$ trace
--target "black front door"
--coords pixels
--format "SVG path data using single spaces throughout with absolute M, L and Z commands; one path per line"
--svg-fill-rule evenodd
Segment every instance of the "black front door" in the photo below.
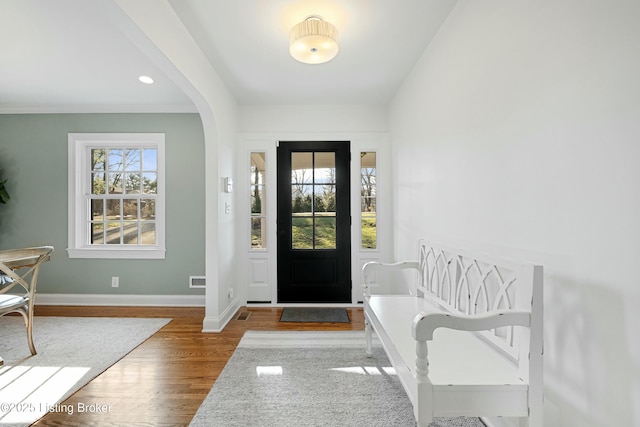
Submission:
M 350 145 L 348 141 L 335 142 L 280 142 L 277 154 L 277 188 L 278 302 L 316 303 L 325 302 L 351 302 L 350 191 L 349 181 Z

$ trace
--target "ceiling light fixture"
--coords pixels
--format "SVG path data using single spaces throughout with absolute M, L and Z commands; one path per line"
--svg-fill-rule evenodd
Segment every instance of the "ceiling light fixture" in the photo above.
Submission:
M 139 81 L 146 84 L 153 84 L 154 82 L 154 80 L 150 77 L 145 75 L 141 75 L 140 77 L 139 75 Z
M 338 35 L 336 28 L 331 24 L 325 21 L 320 16 L 312 15 L 293 27 L 290 32 L 290 43 L 289 52 L 293 58 L 303 63 L 312 64 L 318 64 L 330 61 L 337 55 L 339 48 L 337 39 Z

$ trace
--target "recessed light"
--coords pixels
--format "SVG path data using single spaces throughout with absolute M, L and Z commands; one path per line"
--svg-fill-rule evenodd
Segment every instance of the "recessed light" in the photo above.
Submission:
M 146 84 L 153 84 L 154 82 L 154 81 L 151 77 L 144 75 L 143 75 L 139 77 L 139 81 Z

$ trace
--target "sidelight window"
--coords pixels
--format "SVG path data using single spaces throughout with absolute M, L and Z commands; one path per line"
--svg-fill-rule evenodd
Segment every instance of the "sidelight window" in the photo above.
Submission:
M 377 192 L 376 173 L 377 169 L 376 164 L 376 152 L 360 152 L 361 170 L 361 182 L 361 247 L 367 249 L 375 249 L 377 246 Z
M 265 152 L 251 152 L 250 156 L 251 160 L 250 173 L 251 221 L 251 249 L 265 249 L 267 244 L 266 237 L 266 229 L 267 225 L 266 214 L 266 174 L 266 156 Z

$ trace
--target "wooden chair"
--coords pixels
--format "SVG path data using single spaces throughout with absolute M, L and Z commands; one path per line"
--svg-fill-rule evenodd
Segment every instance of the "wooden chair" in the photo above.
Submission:
M 0 251 L 0 283 L 5 285 L 0 290 L 0 316 L 12 313 L 20 313 L 24 318 L 27 331 L 28 344 L 32 355 L 36 354 L 32 335 L 33 323 L 34 299 L 39 270 L 41 263 L 48 260 L 54 248 L 50 246 L 5 250 Z

